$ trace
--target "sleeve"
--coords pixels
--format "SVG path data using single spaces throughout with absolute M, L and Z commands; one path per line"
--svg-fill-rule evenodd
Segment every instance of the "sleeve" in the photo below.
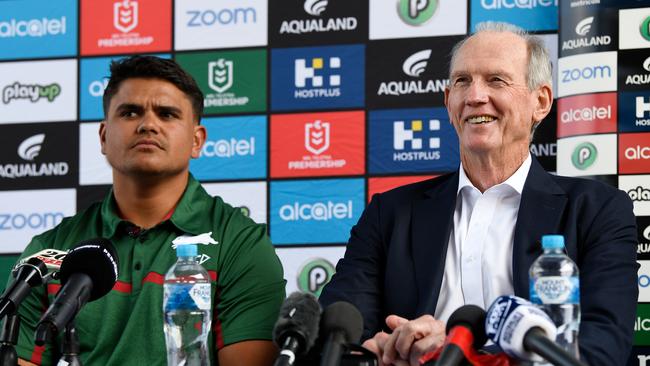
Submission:
M 247 340 L 271 340 L 273 327 L 278 317 L 280 307 L 285 297 L 285 283 L 282 266 L 266 233 L 265 225 L 256 224 L 251 220 L 235 212 L 231 216 L 224 233 L 224 239 L 220 269 L 217 280 L 217 292 L 214 318 L 217 322 L 216 327 L 217 346 L 219 349 L 226 345 Z
M 636 260 L 637 232 L 632 202 L 624 192 L 618 190 L 601 207 L 591 223 L 586 226 L 584 240 L 580 247 L 581 322 L 579 334 L 579 343 L 581 359 L 593 366 L 604 365 L 624 365 L 631 350 L 638 294 L 637 279 L 638 264 Z
M 20 305 L 17 312 L 20 318 L 20 328 L 18 340 L 15 349 L 19 358 L 23 359 L 38 365 L 53 365 L 52 361 L 56 348 L 53 344 L 47 344 L 44 346 L 36 346 L 34 343 L 34 334 L 36 326 L 49 305 L 47 290 L 46 285 L 33 288 L 30 293 Z M 39 237 L 35 237 L 22 254 L 18 260 L 27 257 L 45 248 L 39 240 Z M 13 282 L 13 278 L 10 277 L 9 283 Z
M 362 336 L 362 341 L 372 337 L 383 328 L 382 307 L 383 281 L 385 262 L 385 250 L 380 229 L 379 200 L 380 195 L 375 195 L 368 206 L 362 214 L 358 222 L 352 229 L 344 257 L 339 261 L 336 267 L 336 272 L 329 283 L 324 288 L 319 299 L 323 307 L 338 301 L 346 301 L 352 303 L 360 310 L 364 320 L 364 330 Z

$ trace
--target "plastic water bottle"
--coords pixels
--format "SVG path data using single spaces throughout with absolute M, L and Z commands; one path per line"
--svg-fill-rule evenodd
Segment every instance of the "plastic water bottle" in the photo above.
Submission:
M 197 247 L 194 243 L 187 245 L 178 245 L 176 249 L 178 260 L 167 273 L 164 280 L 164 296 L 163 300 L 164 330 L 166 342 L 168 366 L 208 366 L 210 363 L 207 340 L 211 322 L 211 308 L 210 281 L 208 273 L 197 261 Z
M 560 235 L 546 235 L 541 238 L 544 252 L 532 265 L 530 269 L 530 300 L 549 315 L 556 325 L 558 330 L 556 343 L 565 349 L 571 354 L 577 358 L 579 357 L 578 342 L 578 335 L 580 320 L 580 306 L 579 273 L 576 265 L 564 252 L 564 237 Z

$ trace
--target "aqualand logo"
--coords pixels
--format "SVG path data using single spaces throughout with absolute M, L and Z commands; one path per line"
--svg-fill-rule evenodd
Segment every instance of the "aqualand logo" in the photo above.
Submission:
M 61 86 L 57 83 L 53 83 L 48 85 L 32 84 L 23 84 L 17 81 L 12 84 L 5 86 L 2 93 L 2 102 L 5 104 L 9 104 L 12 100 L 27 99 L 34 104 L 44 97 L 49 102 L 53 102 L 55 98 L 59 96 L 61 92 Z
M 590 32 L 591 28 L 594 18 L 592 15 L 591 17 L 587 17 L 578 22 L 575 28 L 576 35 L 577 34 L 581 36 L 585 36 Z
M 438 0 L 399 0 L 397 8 L 399 17 L 406 23 L 412 26 L 420 26 L 428 22 L 434 15 L 438 7 Z
M 584 170 L 588 169 L 596 160 L 598 153 L 597 149 L 594 144 L 588 142 L 584 142 L 577 145 L 572 153 L 571 160 L 573 164 L 577 169 Z
M 310 293 L 318 297 L 320 295 L 323 288 L 331 279 L 335 271 L 334 265 L 325 259 L 321 258 L 314 258 L 309 260 L 301 266 L 298 272 L 297 281 L 298 287 L 301 291 Z
M 650 84 L 650 74 L 631 74 L 627 75 L 625 83 L 627 85 L 643 85 Z M 644 70 L 650 72 L 650 56 L 643 61 L 642 66 Z
M 449 79 L 432 79 L 428 80 L 404 80 L 382 81 L 378 87 L 377 95 L 393 95 L 398 96 L 402 95 L 434 93 L 442 93 L 449 84 Z M 432 49 L 425 49 L 414 53 L 405 59 L 402 65 L 402 70 L 404 74 L 413 78 L 419 78 L 426 69 L 432 52 Z
M 66 35 L 66 18 L 64 15 L 59 18 L 49 18 L 45 17 L 38 19 L 18 20 L 13 18 L 7 21 L 0 22 L 0 38 L 29 37 L 39 37 L 63 35 Z
M 27 138 L 20 143 L 17 149 L 17 155 L 22 159 L 30 163 L 13 163 L 0 165 L 0 177 L 11 179 L 29 177 L 54 176 L 64 176 L 68 174 L 70 165 L 66 162 L 52 162 L 32 163 L 40 154 L 46 135 L 44 133 L 40 133 Z
M 306 0 L 303 7 L 306 13 L 310 14 L 308 15 L 319 16 L 325 10 L 328 4 L 328 0 Z

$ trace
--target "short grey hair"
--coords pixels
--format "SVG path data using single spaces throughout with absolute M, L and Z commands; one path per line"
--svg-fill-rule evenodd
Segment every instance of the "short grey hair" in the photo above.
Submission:
M 519 27 L 509 23 L 487 21 L 489 22 L 482 22 L 477 24 L 475 33 L 466 37 L 454 46 L 451 52 L 450 73 L 451 75 L 451 69 L 455 63 L 458 52 L 467 41 L 474 36 L 482 32 L 505 32 L 512 33 L 524 39 L 527 45 L 528 55 L 528 68 L 526 78 L 528 87 L 531 91 L 547 83 L 552 88 L 552 66 L 548 52 L 542 39 L 527 32 Z
M 474 36 L 482 32 L 505 32 L 512 33 L 520 37 L 526 42 L 528 54 L 528 60 L 526 80 L 528 88 L 531 91 L 545 84 L 552 88 L 553 83 L 552 76 L 552 66 L 548 52 L 542 39 L 527 32 L 523 29 L 510 23 L 486 21 L 477 24 L 475 33 L 466 37 L 455 45 L 451 52 L 451 57 L 449 73 L 451 77 L 452 68 L 455 63 L 458 52 L 467 41 Z M 542 121 L 536 121 L 532 126 L 530 139 L 532 143 L 535 131 Z

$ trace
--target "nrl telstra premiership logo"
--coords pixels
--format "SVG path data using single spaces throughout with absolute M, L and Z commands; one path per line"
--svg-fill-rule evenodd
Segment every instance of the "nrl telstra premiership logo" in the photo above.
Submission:
M 115 28 L 123 33 L 127 33 L 134 29 L 138 24 L 138 2 L 134 0 L 123 0 L 115 3 L 113 8 L 114 12 L 113 17 L 113 23 Z
M 316 155 L 320 154 L 328 149 L 330 145 L 330 123 L 317 120 L 316 122 L 310 123 L 305 124 L 305 146 L 306 150 Z
M 209 84 L 210 88 L 218 93 L 222 93 L 228 90 L 233 84 L 233 61 L 221 58 L 216 61 L 209 62 L 208 65 Z

